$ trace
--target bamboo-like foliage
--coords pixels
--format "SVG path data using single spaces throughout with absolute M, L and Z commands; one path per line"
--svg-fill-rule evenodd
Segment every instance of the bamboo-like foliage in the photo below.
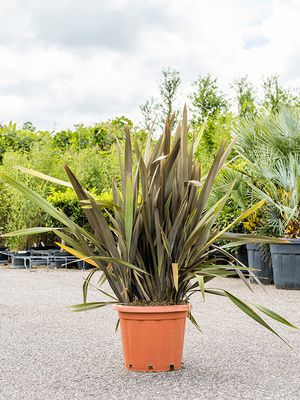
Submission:
M 191 295 L 198 292 L 205 298 L 206 294 L 225 296 L 249 316 L 274 333 L 273 329 L 254 311 L 254 306 L 272 318 L 287 325 L 293 326 L 282 317 L 262 306 L 248 305 L 225 290 L 206 288 L 206 283 L 216 277 L 226 277 L 233 274 L 232 267 L 249 286 L 241 269 L 246 270 L 246 266 L 217 265 L 218 258 L 213 255 L 216 249 L 221 249 L 214 243 L 220 239 L 230 239 L 238 242 L 257 241 L 257 237 L 231 234 L 227 232 L 235 223 L 239 222 L 262 206 L 264 201 L 258 202 L 222 231 L 217 230 L 215 222 L 230 194 L 226 194 L 211 207 L 207 207 L 208 201 L 215 178 L 225 162 L 233 144 L 222 144 L 206 177 L 202 177 L 200 166 L 194 159 L 194 152 L 199 144 L 200 138 L 195 136 L 188 142 L 188 128 L 187 111 L 186 108 L 173 136 L 174 118 L 167 118 L 164 134 L 153 144 L 150 135 L 143 151 L 127 129 L 124 153 L 120 148 L 120 166 L 122 186 L 120 191 L 112 182 L 113 204 L 98 204 L 96 199 L 83 188 L 67 165 L 65 168 L 72 186 L 76 192 L 91 228 L 91 232 L 86 230 L 76 224 L 60 211 L 56 209 L 27 187 L 7 176 L 1 176 L 4 181 L 14 186 L 64 225 L 64 229 L 54 229 L 55 234 L 67 244 L 60 246 L 80 259 L 83 259 L 94 267 L 88 275 L 83 286 L 83 303 L 72 307 L 74 311 L 90 310 L 112 303 L 131 304 L 178 304 L 189 301 Z M 101 272 L 100 284 L 107 280 L 114 295 L 99 290 L 109 296 L 109 301 L 88 303 L 87 298 L 87 290 L 95 272 Z M 54 180 L 37 172 L 25 171 L 44 179 Z M 30 233 L 37 233 L 41 228 L 31 228 Z M 27 234 L 23 231 L 6 235 Z M 104 216 L 104 210 L 109 219 L 109 223 Z M 221 248 L 222 253 L 228 255 L 227 251 Z M 194 318 L 190 315 L 191 321 L 196 324 Z

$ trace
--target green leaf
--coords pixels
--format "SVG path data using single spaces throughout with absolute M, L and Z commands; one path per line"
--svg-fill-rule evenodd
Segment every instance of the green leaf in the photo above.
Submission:
M 295 326 L 285 319 L 285 318 L 268 308 L 258 304 L 253 304 L 255 307 L 268 316 L 273 319 L 283 324 L 295 329 L 299 329 L 299 328 Z
M 202 331 L 196 320 L 193 316 L 191 312 L 191 310 L 188 314 L 188 318 L 197 329 L 202 333 Z
M 54 230 L 54 233 L 68 245 L 72 247 L 80 252 L 82 252 L 83 251 L 81 245 L 75 239 L 68 235 L 64 232 L 60 230 Z
M 23 184 L 6 175 L 1 172 L 0 176 L 2 180 L 17 189 L 22 193 L 30 200 L 32 201 L 40 207 L 54 218 L 59 221 L 64 225 L 74 229 L 75 224 L 63 213 L 52 206 L 49 202 L 44 199 L 37 193 L 32 190 Z
M 77 195 L 79 200 L 90 200 L 93 209 L 85 209 L 83 210 L 94 232 L 96 237 L 97 247 L 103 248 L 103 243 L 110 254 L 115 257 L 118 255 L 117 248 L 109 226 L 103 214 L 93 199 L 93 198 L 88 196 L 73 173 L 67 165 L 65 165 L 65 169 L 68 176 Z M 83 234 L 90 238 L 86 230 Z M 92 236 L 93 242 L 95 238 Z
M 227 147 L 227 150 L 226 148 L 226 144 L 225 140 L 222 144 L 215 157 L 210 170 L 204 183 L 202 188 L 199 200 L 199 214 L 201 215 L 206 206 L 209 195 L 210 195 L 212 186 L 215 180 L 215 178 L 220 169 L 224 163 L 226 159 L 227 156 L 231 150 L 232 146 L 232 144 Z
M 265 204 L 265 200 L 262 200 L 252 206 L 247 210 L 244 212 L 237 218 L 223 229 L 216 234 L 206 245 L 206 247 L 210 246 L 212 244 L 219 238 L 227 231 L 234 226 L 255 212 Z
M 0 235 L 0 237 L 5 237 L 3 238 L 11 237 L 29 235 L 51 232 L 56 230 L 60 228 L 44 227 L 31 227 L 33 228 L 28 228 L 16 231 L 3 234 Z
M 73 312 L 80 312 L 93 310 L 99 308 L 112 304 L 116 304 L 118 302 L 92 302 L 88 303 L 84 303 L 70 306 L 71 307 L 67 307 Z
M 107 281 L 106 274 L 105 276 L 104 272 L 102 272 L 98 281 L 99 288 L 100 287 Z
M 61 180 L 37 171 L 27 168 L 19 166 L 15 167 L 22 172 L 32 176 L 37 177 L 44 180 L 60 185 L 72 188 L 72 186 L 70 182 Z
M 92 277 L 98 269 L 96 268 L 90 272 L 84 281 L 83 288 L 83 303 L 86 304 L 87 296 L 87 292 L 88 286 L 90 283 Z
M 102 256 L 91 256 L 93 257 L 88 257 L 88 259 L 95 260 L 99 260 L 117 264 L 122 265 L 129 268 L 142 273 L 145 274 L 149 275 L 150 274 L 146 271 L 128 262 L 121 259 L 117 258 Z
M 226 297 L 226 294 L 225 294 L 219 290 L 217 289 L 207 289 L 206 287 L 205 292 L 207 293 L 219 296 Z
M 253 243 L 268 243 L 281 244 L 285 244 L 289 242 L 289 240 L 284 238 L 275 238 L 262 235 L 254 234 L 245 234 L 239 233 L 225 232 L 221 235 L 220 235 L 219 239 L 226 240 L 230 240 L 235 242 L 231 243 L 228 243 L 219 247 L 224 248 L 228 248 L 237 246 L 242 244 Z
M 118 319 L 115 327 L 115 332 L 116 334 L 119 328 L 120 323 L 120 319 Z
M 250 306 L 230 293 L 224 290 L 223 291 L 228 298 L 239 308 L 250 317 L 265 328 L 272 332 L 274 334 L 278 337 L 290 347 L 291 347 L 282 337 L 255 312 Z
M 133 194 L 132 181 L 131 177 L 127 175 L 126 178 L 126 189 L 125 210 L 125 234 L 128 252 L 128 257 L 130 252 L 132 234 L 133 224 L 133 213 L 134 209 L 133 198 Z
M 196 277 L 198 282 L 199 288 L 200 288 L 203 300 L 204 302 L 205 300 L 205 288 L 204 277 L 201 275 L 195 274 Z
M 166 154 L 168 155 L 163 155 L 157 158 L 153 161 L 152 162 L 153 165 L 155 163 L 161 161 L 168 157 L 170 155 Z
M 125 141 L 125 175 L 129 177 L 132 177 L 132 167 L 133 163 L 132 154 L 131 137 L 129 128 L 130 127 L 126 126 L 125 131 L 125 136 L 126 134 Z
M 100 208 L 115 209 L 115 208 L 120 209 L 115 203 L 111 201 L 107 201 L 95 199 L 95 202 Z M 92 208 L 91 200 L 89 199 L 85 200 L 79 200 L 80 204 L 82 204 L 82 208 Z
M 95 285 L 89 284 L 95 287 L 99 292 L 112 299 L 117 302 L 118 302 L 118 299 L 110 294 L 103 290 L 98 287 L 94 286 Z

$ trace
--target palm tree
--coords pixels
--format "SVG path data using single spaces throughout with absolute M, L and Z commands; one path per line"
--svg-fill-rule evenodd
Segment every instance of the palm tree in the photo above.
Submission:
M 245 208 L 259 199 L 266 199 L 266 205 L 260 210 L 262 222 L 258 232 L 279 237 L 288 234 L 287 230 L 292 224 L 295 229 L 299 218 L 300 188 L 299 184 L 300 170 L 299 166 L 300 156 L 300 111 L 296 108 L 282 108 L 279 113 L 249 118 L 241 120 L 235 129 L 236 141 L 236 149 L 240 157 L 245 163 L 243 170 L 237 170 L 232 167 L 230 172 L 225 173 L 224 180 L 228 185 L 236 180 L 234 199 L 241 208 Z

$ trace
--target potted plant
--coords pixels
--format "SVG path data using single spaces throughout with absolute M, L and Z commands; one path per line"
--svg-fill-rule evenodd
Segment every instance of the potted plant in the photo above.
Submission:
M 250 243 L 246 245 L 247 250 L 248 262 L 249 267 L 255 269 L 254 273 L 260 280 L 261 284 L 269 285 L 274 283 L 273 271 L 271 258 L 262 250 L 260 245 L 255 243 Z M 255 282 L 255 280 L 251 278 L 251 282 Z
M 288 244 L 271 244 L 270 246 L 273 266 L 275 287 L 282 289 L 300 289 L 300 230 L 299 211 L 297 211 L 291 220 L 287 223 L 285 231 L 285 237 L 289 238 Z
M 219 216 L 217 223 L 221 229 L 229 224 L 233 220 L 237 218 L 240 214 L 251 206 L 251 199 L 248 181 L 245 177 L 245 162 L 239 158 L 235 158 L 220 172 L 218 179 L 218 185 L 213 191 L 210 202 L 212 204 L 217 201 L 230 191 L 231 195 Z M 265 260 L 265 256 L 261 250 L 261 243 L 253 243 L 243 244 L 234 248 L 232 252 L 237 260 L 237 265 L 243 264 L 253 269 L 253 273 L 260 279 L 263 284 L 268 284 L 273 283 L 273 277 L 272 266 Z M 254 212 L 238 224 L 233 227 L 232 232 L 243 234 L 256 234 L 259 227 L 260 219 L 256 212 Z M 251 282 L 256 282 L 255 279 L 251 279 Z
M 299 182 L 300 172 L 298 156 L 290 154 L 288 158 L 280 158 L 273 162 L 270 178 L 260 188 L 256 185 L 252 185 L 253 191 L 257 194 L 258 198 L 264 199 L 266 203 L 260 211 L 261 224 L 261 228 L 256 231 L 260 234 L 268 234 L 275 237 L 289 239 L 282 243 L 270 244 L 270 250 L 264 251 L 264 258 L 261 264 L 263 270 L 270 272 L 270 280 L 273 276 L 275 287 L 283 289 L 300 289 L 300 222 L 299 215 L 300 193 Z M 253 251 L 253 254 L 260 252 L 262 248 L 251 248 L 252 244 L 247 244 L 248 250 Z M 267 260 L 270 253 L 271 260 Z M 272 259 L 272 271 L 270 267 Z M 249 265 L 251 266 L 251 258 Z
M 269 285 L 274 283 L 273 270 L 272 265 L 272 261 L 270 255 L 269 246 L 265 244 L 253 243 L 249 243 L 246 245 L 248 261 L 248 266 L 254 269 L 253 273 L 259 278 L 261 283 L 265 285 Z M 253 213 L 252 215 L 247 218 L 243 225 L 245 229 L 248 233 L 256 234 L 258 232 L 263 230 L 266 234 L 266 223 L 265 219 L 262 214 Z M 252 278 L 250 278 L 252 282 L 256 281 Z M 264 225 L 262 230 L 262 224 Z
M 209 257 L 217 249 L 228 257 L 228 252 L 214 243 L 219 240 L 234 240 L 244 243 L 255 239 L 226 232 L 263 205 L 264 201 L 260 201 L 219 231 L 214 223 L 229 197 L 229 192 L 213 205 L 207 208 L 207 202 L 216 176 L 224 164 L 232 145 L 222 144 L 206 177 L 202 177 L 200 167 L 192 156 L 201 139 L 195 135 L 188 142 L 188 128 L 186 108 L 173 137 L 172 132 L 174 118 L 168 119 L 162 136 L 152 143 L 150 134 L 143 153 L 137 139 L 133 140 L 127 128 L 124 153 L 120 148 L 121 190 L 112 182 L 113 202 L 100 202 L 83 188 L 67 165 L 66 171 L 90 224 L 90 230 L 79 226 L 33 191 L 8 176 L 1 175 L 2 179 L 17 188 L 66 227 L 51 230 L 67 244 L 59 246 L 79 259 L 84 260 L 93 266 L 83 285 L 83 303 L 72 306 L 73 311 L 93 310 L 108 305 L 113 305 L 119 315 L 122 333 L 125 367 L 134 371 L 167 371 L 180 369 L 181 364 L 186 316 L 199 328 L 192 314 L 190 300 L 192 295 L 199 294 L 205 299 L 207 294 L 226 297 L 249 316 L 264 327 L 278 335 L 255 310 L 291 327 L 289 322 L 271 310 L 257 304 L 249 305 L 224 289 L 206 287 L 206 283 L 217 277 L 228 277 L 237 271 L 245 284 L 249 286 L 241 269 L 245 270 L 245 266 L 226 265 L 219 265 L 217 257 Z M 100 285 L 106 280 L 113 293 L 108 293 L 100 287 L 100 291 L 108 296 L 107 302 L 87 302 L 87 290 L 95 273 L 100 273 Z M 48 228 L 38 227 L 6 235 L 37 233 Z M 64 184 L 69 184 L 31 171 L 34 175 Z M 105 221 L 104 212 L 111 222 Z
M 236 128 L 237 143 L 236 148 L 239 155 L 246 165 L 240 172 L 244 177 L 244 181 L 249 188 L 247 196 L 251 203 L 262 199 L 266 199 L 266 205 L 259 210 L 260 216 L 260 224 L 255 226 L 255 231 L 261 235 L 268 235 L 280 238 L 291 238 L 290 244 L 284 243 L 270 246 L 270 250 L 265 246 L 248 245 L 249 265 L 253 266 L 252 262 L 265 271 L 271 281 L 273 272 L 275 286 L 281 288 L 300 289 L 300 244 L 298 239 L 299 223 L 299 203 L 300 199 L 299 188 L 300 171 L 299 167 L 300 151 L 300 139 L 299 134 L 300 126 L 299 109 L 283 107 L 278 113 L 264 114 L 251 118 L 247 118 L 240 122 Z M 259 254 L 262 250 L 264 254 L 262 259 Z M 254 218 L 250 217 L 250 226 Z

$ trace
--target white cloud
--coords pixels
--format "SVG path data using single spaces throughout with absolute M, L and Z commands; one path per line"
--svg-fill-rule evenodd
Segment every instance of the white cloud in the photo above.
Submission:
M 279 73 L 286 85 L 300 85 L 299 69 L 300 63 L 299 22 L 300 16 L 300 2 L 296 0 L 212 0 L 208 2 L 196 0 L 162 0 L 150 1 L 126 0 L 102 1 L 90 0 L 86 2 L 79 0 L 28 1 L 14 0 L 7 2 L 0 0 L 1 7 L 0 24 L 0 121 L 12 120 L 20 123 L 30 119 L 35 125 L 46 129 L 71 127 L 76 122 L 92 123 L 102 119 L 122 114 L 138 119 L 138 105 L 150 96 L 156 94 L 161 69 L 167 65 L 179 69 L 183 79 L 182 102 L 193 81 L 201 74 L 211 73 L 218 77 L 223 90 L 227 90 L 233 80 L 246 74 L 257 84 L 263 76 Z

